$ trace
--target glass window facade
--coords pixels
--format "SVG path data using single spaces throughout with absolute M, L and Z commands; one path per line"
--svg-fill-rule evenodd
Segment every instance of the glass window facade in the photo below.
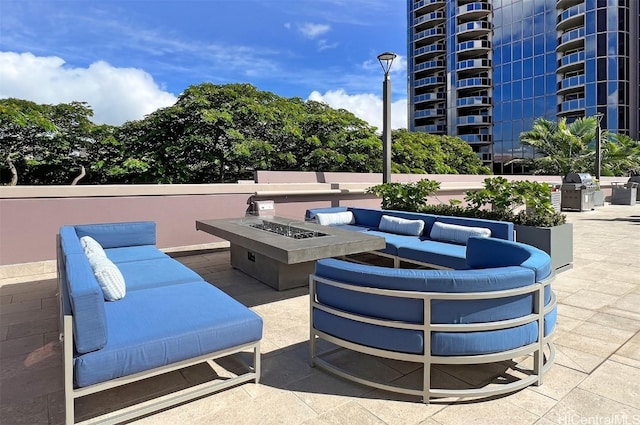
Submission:
M 520 133 L 531 128 L 536 118 L 573 120 L 600 112 L 604 114 L 602 124 L 608 131 L 628 134 L 633 138 L 639 138 L 639 98 L 640 2 L 624 0 L 407 0 L 408 20 L 409 130 L 456 135 L 467 141 L 487 164 L 493 164 L 494 171 L 504 173 L 520 171 L 503 168 L 503 164 L 513 158 L 533 155 L 519 144 Z

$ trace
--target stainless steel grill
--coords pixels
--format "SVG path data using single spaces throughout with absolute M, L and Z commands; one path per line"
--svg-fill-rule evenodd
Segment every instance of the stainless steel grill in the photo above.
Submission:
M 569 173 L 564 177 L 561 189 L 561 210 L 589 211 L 594 209 L 594 194 L 596 186 L 590 173 Z

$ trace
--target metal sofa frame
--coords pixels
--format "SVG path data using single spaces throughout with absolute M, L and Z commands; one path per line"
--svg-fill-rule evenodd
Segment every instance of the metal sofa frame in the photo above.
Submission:
M 544 316 L 555 308 L 557 301 L 552 291 L 550 304 L 544 306 L 544 291 L 551 283 L 555 276 L 525 287 L 489 292 L 461 293 L 442 293 L 393 290 L 359 286 L 327 279 L 314 275 L 310 275 L 310 363 L 345 379 L 383 390 L 421 397 L 427 405 L 432 397 L 488 397 L 513 392 L 531 385 L 541 385 L 545 373 L 549 370 L 555 359 L 555 350 L 552 340 L 553 331 L 544 336 Z M 364 323 L 400 329 L 420 330 L 424 332 L 424 345 L 422 354 L 413 354 L 386 350 L 366 346 L 336 337 L 314 328 L 313 309 L 318 309 L 340 317 Z M 536 342 L 525 346 L 501 352 L 489 354 L 458 356 L 435 356 L 431 354 L 431 332 L 468 332 L 504 329 L 525 324 L 538 321 L 538 337 Z M 416 324 L 368 317 L 336 309 L 320 303 L 317 299 L 317 282 L 350 291 L 393 297 L 419 299 L 423 301 L 425 323 Z M 461 365 L 499 362 L 533 354 L 534 364 L 531 374 L 521 379 L 489 388 L 453 389 L 433 388 L 430 375 L 432 364 L 452 364 Z M 534 294 L 535 304 L 534 313 L 518 318 L 493 322 L 468 324 L 431 324 L 431 300 L 471 300 L 503 298 L 530 293 Z M 384 358 L 419 363 L 423 365 L 423 380 L 422 389 L 407 388 L 376 381 L 352 373 L 329 362 L 324 358 L 335 352 L 345 349 Z M 338 347 L 319 353 L 317 350 L 318 340 L 324 340 Z M 548 348 L 549 355 L 545 357 L 544 348 Z

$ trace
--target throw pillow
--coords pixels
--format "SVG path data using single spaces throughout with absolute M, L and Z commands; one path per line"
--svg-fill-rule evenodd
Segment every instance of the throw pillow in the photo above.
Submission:
M 86 255 L 88 256 L 92 254 L 95 254 L 101 257 L 106 257 L 106 254 L 103 248 L 96 240 L 89 236 L 84 236 L 80 238 L 80 243 Z
M 430 235 L 430 239 L 449 242 L 453 242 L 466 245 L 467 241 L 471 236 L 486 237 L 491 237 L 491 230 L 487 228 L 466 226 L 437 222 L 434 222 Z
M 385 215 L 383 215 L 380 220 L 379 229 L 381 231 L 398 234 L 414 236 L 420 236 L 424 229 L 424 221 L 420 220 L 412 220 L 396 217 Z
M 87 256 L 96 278 L 102 290 L 105 300 L 110 301 L 115 301 L 124 298 L 126 291 L 126 287 L 124 278 L 121 272 L 115 264 L 109 259 L 96 254 L 92 254 Z
M 341 211 L 343 212 L 329 213 L 316 213 L 316 219 L 319 224 L 328 226 L 350 224 L 355 224 L 355 217 L 351 211 Z

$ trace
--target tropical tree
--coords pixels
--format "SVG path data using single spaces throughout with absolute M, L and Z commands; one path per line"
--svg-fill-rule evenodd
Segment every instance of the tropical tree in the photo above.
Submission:
M 469 145 L 459 138 L 448 136 L 439 136 L 421 132 L 410 132 L 403 129 L 392 131 L 392 170 L 397 173 L 430 174 L 490 174 L 490 170 L 485 167 Z
M 603 145 L 602 160 L 602 165 L 601 174 L 607 176 L 619 176 L 636 175 L 640 174 L 640 141 L 635 141 L 626 135 L 620 134 L 616 134 L 610 136 L 608 141 Z
M 565 175 L 571 172 L 591 172 L 594 165 L 595 152 L 589 148 L 589 143 L 594 139 L 597 125 L 596 119 L 592 117 L 580 118 L 569 124 L 564 117 L 558 123 L 542 118 L 535 119 L 532 130 L 520 134 L 520 140 L 523 145 L 533 147 L 537 155 L 533 158 L 521 158 L 513 160 L 506 164 L 519 163 L 528 166 L 533 174 L 554 175 Z

